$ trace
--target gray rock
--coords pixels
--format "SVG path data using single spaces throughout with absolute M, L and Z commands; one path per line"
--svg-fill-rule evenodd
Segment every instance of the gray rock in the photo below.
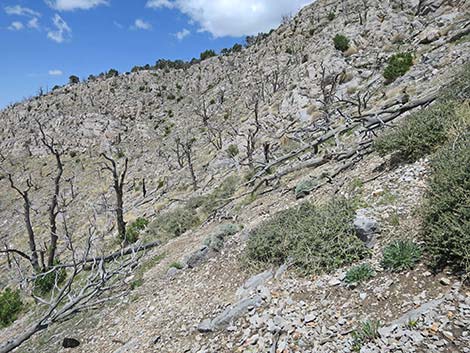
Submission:
M 372 247 L 375 242 L 375 235 L 380 232 L 380 227 L 378 222 L 374 218 L 368 217 L 365 215 L 368 210 L 362 209 L 357 211 L 356 217 L 354 221 L 354 227 L 356 232 L 358 236 L 368 247 Z
M 198 331 L 202 333 L 210 332 L 213 331 L 214 327 L 211 320 L 209 319 L 204 319 L 198 326 Z
M 212 324 L 214 328 L 221 328 L 228 325 L 234 321 L 250 309 L 250 308 L 255 307 L 261 304 L 262 300 L 261 296 L 255 296 L 255 297 L 242 300 L 230 306 L 223 312 L 213 320 L 211 324 Z
M 186 265 L 190 268 L 193 268 L 199 266 L 206 258 L 209 252 L 209 247 L 207 246 L 203 246 L 194 252 L 190 255 L 188 257 L 185 261 Z

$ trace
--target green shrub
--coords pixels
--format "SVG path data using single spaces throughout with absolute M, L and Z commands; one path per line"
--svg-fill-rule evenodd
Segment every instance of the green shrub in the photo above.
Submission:
M 470 135 L 467 131 L 467 134 L 451 142 L 435 155 L 431 163 L 432 175 L 430 179 L 423 209 L 423 235 L 426 249 L 432 257 L 434 268 L 442 268 L 449 265 L 458 271 L 462 271 L 465 276 L 470 276 L 470 162 Z
M 195 226 L 199 223 L 199 219 L 194 211 L 184 207 L 180 207 L 172 211 L 161 214 L 148 226 L 153 232 L 163 236 L 172 238 L 177 237 L 181 235 Z
M 381 264 L 384 269 L 396 272 L 413 269 L 418 261 L 421 259 L 422 252 L 419 246 L 412 241 L 408 240 L 397 240 L 388 245 L 383 251 L 383 258 Z
M 237 145 L 233 144 L 232 144 L 228 146 L 227 151 L 227 155 L 231 158 L 232 158 L 236 157 L 239 153 L 239 149 Z
M 334 38 L 333 40 L 335 48 L 336 49 L 341 51 L 344 52 L 349 49 L 350 43 L 349 44 L 349 40 L 346 36 L 339 34 L 337 34 Z
M 335 14 L 336 13 L 332 11 L 330 12 L 329 13 L 327 17 L 330 22 L 334 20 L 336 16 Z
M 169 268 L 175 268 L 179 270 L 183 269 L 185 267 L 179 262 L 172 262 L 169 266 Z
M 139 239 L 139 235 L 141 231 L 142 231 L 146 228 L 149 223 L 148 219 L 142 218 L 138 218 L 128 226 L 126 230 L 126 239 L 128 243 L 134 243 Z
M 200 60 L 202 61 L 208 59 L 217 55 L 214 50 L 206 50 L 200 54 Z
M 381 155 L 385 155 L 391 152 L 397 152 L 401 159 L 409 162 L 413 162 L 435 151 L 436 149 L 447 141 L 452 122 L 456 122 L 456 114 L 453 101 L 444 103 L 437 103 L 431 107 L 414 113 L 403 121 L 397 128 L 388 131 L 375 140 L 374 145 L 375 150 Z
M 332 200 L 321 206 L 316 206 L 311 203 L 304 203 L 299 206 L 278 213 L 274 217 L 263 223 L 251 232 L 246 249 L 247 258 L 254 262 L 280 265 L 289 259 L 299 270 L 305 273 L 315 273 L 330 272 L 342 266 L 364 258 L 369 253 L 363 242 L 359 240 L 354 231 L 353 222 L 355 213 L 351 202 L 342 198 Z
M 407 73 L 413 64 L 413 55 L 410 53 L 396 53 L 389 59 L 388 64 L 384 70 L 383 76 L 387 81 L 391 82 L 395 81 L 398 77 L 402 76 Z
M 19 291 L 13 291 L 7 287 L 0 295 L 0 328 L 7 327 L 17 319 L 18 315 L 23 308 L 23 304 L 20 295 Z
M 311 191 L 315 188 L 316 184 L 312 179 L 306 179 L 301 181 L 296 185 L 295 192 L 296 199 L 300 199 L 305 197 L 310 194 Z
M 470 99 L 470 63 L 468 63 L 463 65 L 461 69 L 457 70 L 452 79 L 451 82 L 442 87 L 439 94 L 441 100 L 455 100 L 461 102 Z
M 221 184 L 221 185 L 214 189 L 214 191 L 209 194 L 202 196 L 198 196 L 189 200 L 188 207 L 190 206 L 194 209 L 199 209 L 203 212 L 207 214 L 211 214 L 219 208 L 223 206 L 227 201 L 236 192 L 238 188 L 239 180 L 238 176 L 232 176 L 225 179 Z
M 353 342 L 353 350 L 359 352 L 363 345 L 380 337 L 379 331 L 380 327 L 380 322 L 375 320 L 371 321 L 370 320 L 360 323 L 360 327 L 352 332 Z
M 209 247 L 214 251 L 219 252 L 223 247 L 226 237 L 233 235 L 239 232 L 241 228 L 239 225 L 230 223 L 226 224 L 220 226 L 218 230 L 205 239 L 204 244 Z
M 53 290 L 56 283 L 59 285 L 65 281 L 67 274 L 65 268 L 60 268 L 55 270 L 47 271 L 44 273 L 40 273 L 35 277 L 34 284 L 34 290 L 37 294 L 42 295 L 46 294 Z M 59 263 L 54 264 L 58 265 Z
M 345 282 L 349 284 L 354 283 L 360 283 L 365 281 L 373 277 L 374 275 L 374 271 L 370 265 L 368 264 L 362 264 L 352 268 L 346 273 Z

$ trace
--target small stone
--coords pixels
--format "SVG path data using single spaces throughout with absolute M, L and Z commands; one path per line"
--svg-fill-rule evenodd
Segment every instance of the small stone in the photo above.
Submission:
M 212 323 L 210 319 L 204 319 L 198 326 L 198 331 L 202 333 L 210 332 L 213 331 L 213 327 Z
M 66 348 L 75 348 L 79 346 L 80 344 L 80 343 L 77 339 L 71 338 L 64 338 L 62 344 L 63 347 Z
M 440 279 L 440 283 L 443 285 L 447 286 L 450 285 L 450 280 L 448 278 L 444 277 Z

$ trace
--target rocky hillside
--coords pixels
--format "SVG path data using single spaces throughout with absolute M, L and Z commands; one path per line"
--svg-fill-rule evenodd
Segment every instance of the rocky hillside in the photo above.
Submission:
M 109 254 L 119 249 L 111 178 L 102 153 L 115 159 L 121 171 L 128 162 L 123 194 L 124 217 L 129 227 L 137 219 L 145 220 L 136 244 L 158 241 L 159 246 L 149 249 L 126 281 L 129 291 L 123 298 L 76 315 L 64 322 L 52 325 L 19 348 L 17 352 L 65 352 L 62 339 L 72 337 L 80 342 L 75 352 L 442 352 L 469 352 L 470 292 L 456 271 L 432 272 L 424 259 L 402 271 L 387 271 L 383 264 L 384 251 L 392 240 L 406 239 L 421 246 L 419 210 L 433 169 L 428 154 L 396 164 L 389 153 L 377 153 L 373 140 L 420 110 L 431 109 L 441 97 L 442 88 L 455 79 L 455 73 L 467 70 L 470 53 L 470 2 L 463 0 L 420 1 L 416 0 L 317 0 L 271 33 L 258 36 L 254 43 L 238 52 L 210 58 L 184 69 L 147 70 L 70 85 L 9 107 L 1 112 L 0 141 L 0 238 L 5 249 L 28 249 L 21 199 L 10 184 L 8 174 L 16 185 L 34 184 L 29 193 L 33 211 L 31 217 L 39 248 L 46 251 L 49 228 L 48 209 L 57 167 L 39 127 L 64 151 L 61 199 L 74 199 L 60 215 L 60 235 L 70 230 L 78 240 L 84 238 L 91 218 L 99 230 L 94 254 Z M 305 200 L 320 207 L 311 212 L 321 214 L 321 205 L 338 196 L 353 200 L 354 226 L 359 238 L 350 241 L 362 250 L 349 254 L 354 245 L 340 251 L 355 258 L 333 257 L 317 263 L 318 253 L 294 262 L 290 253 L 264 262 L 253 242 L 273 215 L 283 217 L 277 212 L 294 208 Z M 28 264 L 13 257 L 0 257 L 0 287 L 19 287 L 23 282 L 12 263 L 27 272 Z M 24 292 L 25 301 L 31 304 L 12 325 L 0 331 L 0 341 L 5 342 L 31 324 L 40 312 Z M 352 265 L 368 264 L 371 278 L 363 284 L 347 280 Z M 68 263 L 69 240 L 59 236 L 57 255 L 61 263 Z M 342 239 L 323 248 L 328 253 Z M 458 116 L 469 116 L 463 107 Z M 322 240 L 331 235 L 325 230 Z

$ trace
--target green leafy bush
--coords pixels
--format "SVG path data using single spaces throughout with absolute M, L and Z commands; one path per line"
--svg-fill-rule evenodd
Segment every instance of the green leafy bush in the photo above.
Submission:
M 339 34 L 337 34 L 334 38 L 333 40 L 335 48 L 336 49 L 341 51 L 344 52 L 349 49 L 350 43 L 349 44 L 349 40 L 346 36 Z
M 365 281 L 373 277 L 374 275 L 374 271 L 370 265 L 368 264 L 362 264 L 352 268 L 346 273 L 345 282 L 349 284 L 354 283 L 360 283 Z
M 230 158 L 232 158 L 236 157 L 239 153 L 239 149 L 237 145 L 233 144 L 230 144 L 227 149 L 227 153 Z
M 369 321 L 362 322 L 358 328 L 352 332 L 353 342 L 353 350 L 359 352 L 363 345 L 380 337 L 379 330 L 381 325 L 379 321 L 373 320 L 374 321 L 368 320 Z
M 138 218 L 128 226 L 126 230 L 126 239 L 128 243 L 134 243 L 139 239 L 139 235 L 141 231 L 142 231 L 146 228 L 149 223 L 148 219 L 142 218 Z
M 185 267 L 179 262 L 172 262 L 169 266 L 169 268 L 175 268 L 179 270 L 183 269 Z
M 226 237 L 233 235 L 239 232 L 241 228 L 239 225 L 230 223 L 229 224 L 225 224 L 219 227 L 220 228 L 204 240 L 204 245 L 209 246 L 213 250 L 219 252 L 223 247 Z
M 305 273 L 315 273 L 330 272 L 342 266 L 364 258 L 369 253 L 363 242 L 359 240 L 354 231 L 353 222 L 355 212 L 351 202 L 342 198 L 332 200 L 321 206 L 316 206 L 311 203 L 304 203 L 299 206 L 280 212 L 269 220 L 263 223 L 251 232 L 246 249 L 247 258 L 254 262 L 280 265 L 289 259 L 299 270 Z
M 413 64 L 413 55 L 410 53 L 396 53 L 389 59 L 388 64 L 384 70 L 383 76 L 387 81 L 391 82 L 395 81 L 398 77 L 402 76 L 408 72 Z
M 23 305 L 19 291 L 13 291 L 9 288 L 6 288 L 0 295 L 0 328 L 7 327 L 16 320 L 23 307 Z
M 39 294 L 42 295 L 46 294 L 53 290 L 56 283 L 59 285 L 65 281 L 67 274 L 65 268 L 59 268 L 59 269 L 47 271 L 44 273 L 38 273 L 34 281 L 34 291 Z M 59 263 L 54 264 L 58 265 Z
M 330 11 L 327 17 L 330 22 L 334 20 L 336 16 L 335 12 L 331 11 L 331 13 Z
M 462 271 L 467 278 L 470 274 L 470 160 L 470 135 L 468 132 L 455 141 L 452 141 L 434 156 L 431 164 L 432 174 L 425 200 L 425 207 L 423 207 L 423 233 L 426 249 L 432 257 L 434 267 L 439 268 L 449 265 L 458 271 Z
M 375 150 L 381 155 L 385 155 L 392 152 L 397 152 L 401 159 L 409 162 L 413 162 L 435 151 L 436 149 L 447 141 L 449 135 L 448 131 L 456 120 L 456 114 L 453 102 L 440 102 L 429 108 L 414 113 L 405 120 L 396 128 L 388 131 L 375 140 L 374 145 Z
M 202 61 L 208 59 L 217 55 L 214 50 L 206 50 L 200 54 L 200 60 Z
M 316 184 L 312 179 L 306 179 L 301 181 L 296 185 L 295 192 L 296 199 L 300 199 L 305 197 L 310 194 L 311 191 L 315 188 Z
M 406 270 L 410 270 L 414 268 L 417 263 L 420 259 L 422 254 L 420 247 L 412 241 L 408 240 L 398 240 L 393 242 L 384 248 L 383 253 L 382 266 L 386 269 L 394 272 L 398 272 Z
M 158 235 L 171 238 L 180 236 L 181 235 L 195 226 L 199 223 L 199 219 L 196 214 L 195 211 L 184 207 L 180 207 L 172 211 L 161 214 L 151 223 L 148 225 L 152 232 Z
M 207 214 L 211 214 L 216 210 L 224 205 L 231 196 L 238 190 L 239 180 L 238 176 L 230 176 L 224 180 L 221 184 L 210 193 L 205 195 L 199 196 L 194 197 L 188 201 L 188 208 L 195 210 L 195 209 L 199 209 L 203 212 Z

